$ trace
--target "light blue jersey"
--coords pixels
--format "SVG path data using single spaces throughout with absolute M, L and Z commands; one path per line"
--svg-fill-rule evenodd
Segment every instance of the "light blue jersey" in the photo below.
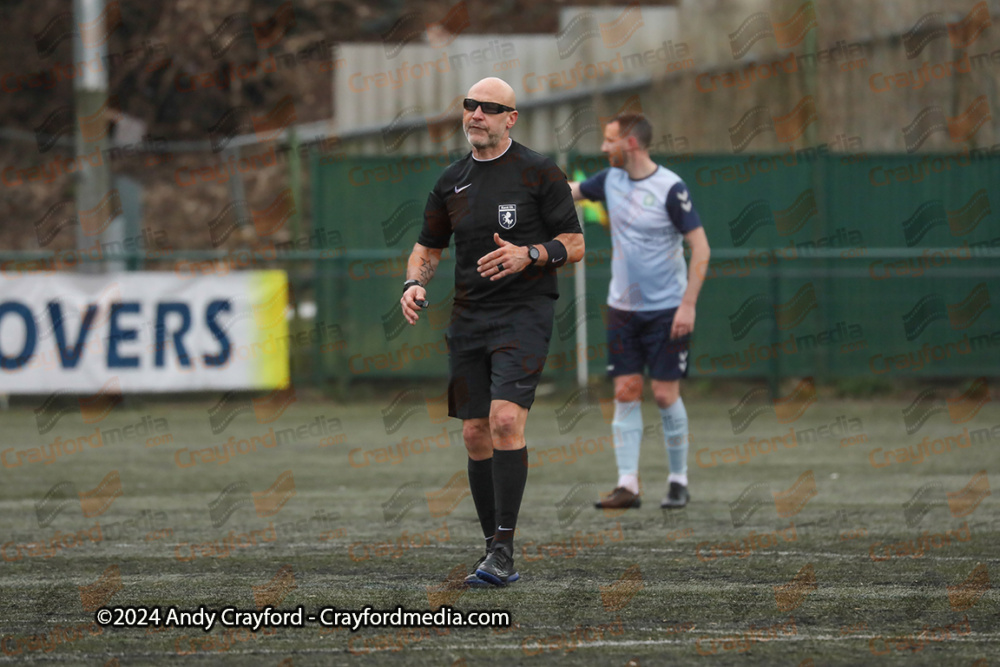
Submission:
M 607 303 L 613 308 L 629 311 L 646 311 L 671 309 L 679 306 L 687 286 L 687 269 L 683 254 L 683 235 L 701 226 L 701 222 L 685 185 L 678 175 L 661 165 L 652 175 L 640 180 L 632 180 L 624 169 L 608 168 L 580 183 L 580 191 L 587 199 L 604 201 L 608 210 L 613 245 L 612 274 Z

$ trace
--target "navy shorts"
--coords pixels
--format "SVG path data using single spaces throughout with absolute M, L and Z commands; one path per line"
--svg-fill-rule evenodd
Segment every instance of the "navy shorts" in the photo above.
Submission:
M 461 419 L 485 418 L 489 416 L 492 400 L 506 400 L 526 408 L 531 407 L 548 352 L 554 317 L 554 300 L 546 297 L 512 305 L 466 306 L 455 305 L 447 337 L 449 352 L 449 416 Z
M 607 317 L 608 373 L 611 377 L 634 374 L 643 374 L 648 366 L 649 378 L 666 381 L 678 380 L 687 377 L 690 334 L 671 341 L 670 333 L 676 308 L 656 311 L 624 311 L 609 307 Z

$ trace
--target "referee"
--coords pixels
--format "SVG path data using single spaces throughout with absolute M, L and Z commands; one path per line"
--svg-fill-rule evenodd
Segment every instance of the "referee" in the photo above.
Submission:
M 449 415 L 463 421 L 463 436 L 467 451 L 470 488 L 486 542 L 486 551 L 465 580 L 469 586 L 504 586 L 520 578 L 513 565 L 513 538 L 527 475 L 526 420 L 548 351 L 558 290 L 556 268 L 583 259 L 584 241 L 566 176 L 551 160 L 510 139 L 509 133 L 518 118 L 513 88 L 499 78 L 486 78 L 473 85 L 464 101 L 463 128 L 473 151 L 447 167 L 428 196 L 422 230 L 409 258 L 400 307 L 411 326 L 419 320 L 419 309 L 426 299 L 426 286 L 434 275 L 444 249 L 455 239 L 455 299 L 447 338 L 449 350 Z

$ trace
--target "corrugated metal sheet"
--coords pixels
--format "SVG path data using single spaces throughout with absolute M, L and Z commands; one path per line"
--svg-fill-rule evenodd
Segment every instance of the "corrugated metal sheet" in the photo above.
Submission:
M 352 148 L 363 154 L 396 153 L 429 153 L 441 150 L 468 148 L 457 122 L 438 123 L 443 117 L 459 117 L 459 103 L 473 84 L 484 77 L 497 76 L 512 84 L 522 113 L 512 134 L 520 141 L 542 152 L 559 152 L 578 128 L 596 125 L 599 113 L 612 113 L 618 109 L 606 109 L 588 95 L 601 88 L 647 85 L 650 79 L 665 71 L 668 63 L 682 60 L 690 47 L 679 42 L 676 9 L 634 7 L 593 10 L 564 10 L 561 14 L 562 30 L 554 35 L 458 35 L 447 45 L 436 47 L 429 44 L 341 44 L 336 57 L 342 61 L 334 72 L 334 106 L 337 132 L 348 136 L 368 128 L 370 137 Z

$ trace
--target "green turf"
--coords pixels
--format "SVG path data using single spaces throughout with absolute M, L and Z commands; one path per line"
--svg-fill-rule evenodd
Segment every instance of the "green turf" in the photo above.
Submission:
M 0 468 L 0 537 L 5 545 L 0 601 L 1 661 L 97 665 L 203 664 L 208 665 L 454 664 L 597 665 L 750 664 L 968 664 L 1000 653 L 998 594 L 991 587 L 964 612 L 950 608 L 947 586 L 959 585 L 982 562 L 992 582 L 1000 578 L 1000 527 L 995 496 L 986 497 L 969 516 L 953 517 L 943 494 L 960 491 L 982 469 L 995 485 L 1000 453 L 998 440 L 876 470 L 869 463 L 869 452 L 1000 424 L 997 403 L 989 403 L 967 424 L 952 424 L 947 413 L 934 413 L 916 435 L 906 435 L 902 414 L 909 401 L 860 402 L 821 400 L 793 424 L 779 424 L 773 412 L 758 417 L 743 434 L 733 435 L 729 415 L 737 397 L 689 398 L 691 506 L 670 514 L 659 509 L 667 470 L 662 436 L 652 427 L 644 440 L 641 462 L 644 506 L 612 517 L 584 505 L 612 487 L 616 476 L 612 450 L 596 441 L 610 432 L 598 409 L 590 410 L 567 433 L 559 434 L 558 400 L 538 402 L 528 421 L 531 468 L 518 530 L 516 563 L 523 580 L 506 589 L 457 591 L 443 585 L 450 571 L 472 565 L 483 544 L 471 499 L 466 496 L 447 516 L 433 517 L 425 493 L 440 490 L 467 465 L 463 448 L 446 437 L 459 423 L 432 423 L 426 409 L 409 416 L 398 431 L 386 435 L 381 410 L 389 401 L 348 406 L 298 400 L 274 423 L 258 424 L 252 411 L 238 415 L 223 433 L 213 436 L 206 405 L 132 402 L 95 424 L 85 424 L 79 411 L 62 417 L 52 431 L 39 435 L 33 410 L 19 407 L 3 414 L 3 448 L 20 450 L 140 422 L 144 416 L 167 420 L 172 441 L 147 447 L 142 436 L 42 462 Z M 133 605 L 256 609 L 254 589 L 273 581 L 282 609 L 429 608 L 428 587 L 460 609 L 509 610 L 517 626 L 505 629 L 323 631 L 317 624 L 255 636 L 230 631 L 107 629 L 45 647 L 31 636 L 58 637 L 57 628 L 85 627 L 94 617 L 83 604 Z M 695 454 L 835 422 L 839 416 L 861 420 L 867 441 L 842 448 L 839 437 L 823 438 L 738 463 L 699 467 Z M 316 417 L 337 418 L 341 429 L 324 448 L 317 435 L 216 463 L 178 468 L 176 453 L 315 422 Z M 778 517 L 775 503 L 766 503 L 737 527 L 729 505 L 756 482 L 758 495 L 787 490 L 809 470 L 818 491 L 794 516 Z M 958 529 L 967 521 L 971 539 L 929 549 L 920 557 L 872 561 L 869 548 Z M 788 537 L 793 522 L 795 539 L 737 556 L 700 560 L 707 548 L 784 528 Z M 251 493 L 266 490 L 290 470 L 296 493 L 271 517 L 257 516 Z M 440 442 L 397 463 L 348 455 L 443 433 Z M 102 538 L 43 557 L 12 546 L 51 540 L 55 535 L 99 530 Z M 188 562 L 192 545 L 223 539 L 232 531 L 262 538 L 222 559 L 204 554 Z M 75 495 L 93 490 L 113 470 L 119 474 L 123 493 L 103 513 Z M 938 501 L 916 525 L 908 525 L 903 506 L 921 487 L 936 483 L 927 499 Z M 209 505 L 236 482 L 230 498 L 243 500 L 224 524 L 215 528 Z M 397 540 L 404 533 L 425 535 L 428 546 L 388 554 L 371 545 Z M 769 641 L 745 641 L 752 628 L 779 628 Z M 774 586 L 787 586 L 787 609 L 779 609 Z M 921 630 L 952 625 L 950 638 L 940 630 L 922 642 Z M 658 425 L 658 413 L 647 403 L 645 425 Z M 106 572 L 113 582 L 101 590 L 79 589 L 98 583 Z M 578 440 L 584 454 L 571 461 L 566 454 Z M 61 482 L 70 483 L 45 502 L 46 493 Z M 383 507 L 404 484 L 388 512 Z

